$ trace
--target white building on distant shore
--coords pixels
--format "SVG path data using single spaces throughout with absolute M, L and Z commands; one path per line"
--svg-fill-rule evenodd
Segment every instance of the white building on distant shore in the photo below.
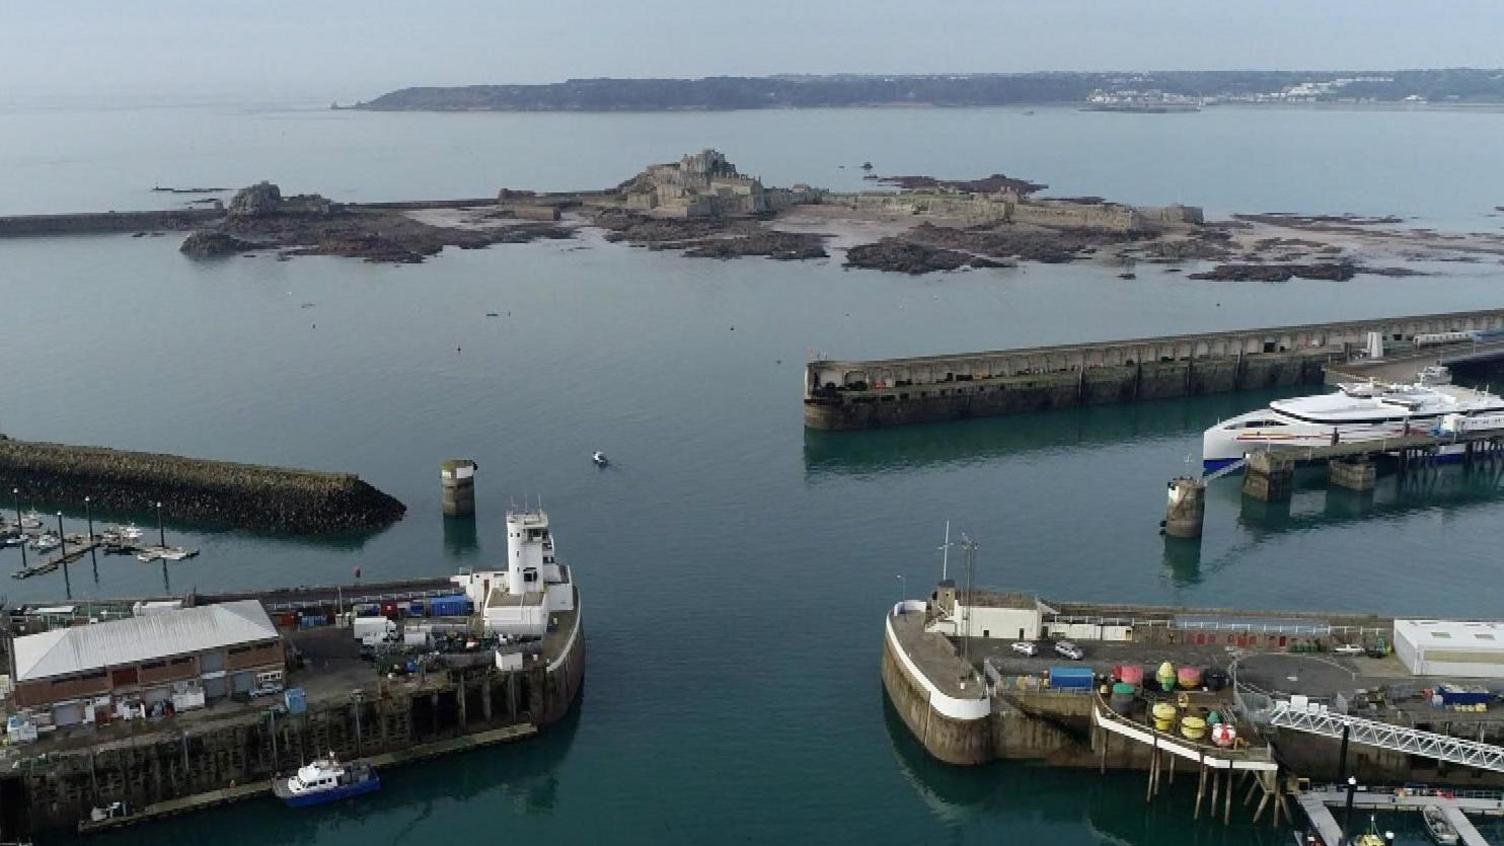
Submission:
M 570 568 L 557 560 L 547 514 L 540 509 L 512 511 L 507 514 L 507 561 L 504 569 L 479 570 L 455 576 L 451 579 L 463 588 L 481 618 L 487 631 L 512 636 L 541 637 L 547 632 L 551 613 L 574 610 L 574 593 Z

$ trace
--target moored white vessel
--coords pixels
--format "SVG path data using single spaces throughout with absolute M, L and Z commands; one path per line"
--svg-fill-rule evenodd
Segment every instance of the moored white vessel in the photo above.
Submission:
M 1504 398 L 1488 392 L 1440 382 L 1440 374 L 1427 372 L 1424 383 L 1398 385 L 1374 382 L 1341 383 L 1334 393 L 1274 400 L 1267 407 L 1221 421 L 1203 432 L 1203 469 L 1209 473 L 1238 461 L 1257 449 L 1285 450 L 1341 444 L 1379 442 L 1418 433 L 1449 435 L 1498 430 L 1504 434 Z M 1464 446 L 1442 445 L 1438 457 L 1446 460 L 1461 457 Z

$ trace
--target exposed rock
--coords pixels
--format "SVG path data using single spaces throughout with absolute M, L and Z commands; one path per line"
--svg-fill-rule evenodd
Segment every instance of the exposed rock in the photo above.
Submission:
M 778 260 L 803 260 L 829 257 L 824 245 L 825 236 L 811 233 L 793 233 L 774 230 L 768 230 L 753 234 L 702 240 L 689 247 L 684 253 L 686 257 L 727 259 L 745 256 L 763 256 Z
M 927 189 L 953 190 L 965 193 L 995 193 L 1006 190 L 1025 196 L 1047 188 L 1047 185 L 1026 180 L 1009 177 L 1000 173 L 995 173 L 986 177 L 969 180 L 944 180 L 929 176 L 896 176 L 880 177 L 875 180 L 881 184 L 890 185 L 908 190 Z
M 1201 280 L 1282 282 L 1294 278 L 1339 281 L 1351 279 L 1358 271 L 1357 266 L 1344 262 L 1324 262 L 1311 264 L 1289 263 L 1247 264 L 1242 263 L 1220 264 L 1210 271 L 1189 274 L 1188 278 Z
M 963 229 L 937 226 L 926 222 L 905 233 L 901 238 L 933 247 L 958 250 L 999 258 L 1013 258 L 1044 263 L 1064 263 L 1080 258 L 1085 251 L 1095 247 L 1122 242 L 1123 236 L 1095 230 L 1069 229 L 1053 229 L 1007 225 L 994 227 L 982 226 Z
M 1381 216 L 1305 214 L 1282 212 L 1236 214 L 1232 216 L 1237 220 L 1253 223 L 1261 223 L 1294 228 L 1305 228 L 1317 231 L 1329 230 L 1335 227 L 1348 227 L 1398 224 L 1403 222 L 1402 218 L 1392 215 Z
M 1432 275 L 1424 271 L 1401 266 L 1376 266 L 1362 265 L 1357 268 L 1357 273 L 1389 277 L 1406 277 L 1427 276 Z
M 889 236 L 876 243 L 852 247 L 847 251 L 846 266 L 906 273 L 916 275 L 937 271 L 950 271 L 965 267 L 982 268 L 1011 266 L 1006 263 L 975 255 L 948 249 L 937 248 Z
M 194 258 L 215 258 L 233 256 L 247 251 L 256 249 L 258 245 L 241 239 L 219 230 L 200 230 L 189 234 L 180 247 L 180 252 Z
M 233 217 L 248 218 L 262 217 L 276 214 L 280 209 L 282 200 L 279 186 L 266 180 L 237 191 L 230 200 L 227 209 L 228 214 Z

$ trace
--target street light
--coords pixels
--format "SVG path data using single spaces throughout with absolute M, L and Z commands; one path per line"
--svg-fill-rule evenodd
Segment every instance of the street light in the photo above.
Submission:
M 66 558 L 66 543 L 64 535 L 63 513 L 59 510 L 56 514 L 58 522 L 58 535 L 60 555 L 62 558 Z
M 906 598 L 906 589 L 905 578 L 903 574 L 898 574 L 897 579 L 900 585 L 900 603 Z
M 165 549 L 166 548 L 165 537 L 165 530 L 162 518 L 162 507 L 163 503 L 157 500 L 156 505 L 159 528 L 159 536 L 160 546 Z

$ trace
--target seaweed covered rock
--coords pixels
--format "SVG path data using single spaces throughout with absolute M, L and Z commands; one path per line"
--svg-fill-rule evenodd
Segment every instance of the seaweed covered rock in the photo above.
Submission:
M 241 239 L 219 230 L 202 230 L 191 233 L 180 246 L 180 252 L 193 258 L 215 258 L 235 255 L 259 248 L 257 244 Z

